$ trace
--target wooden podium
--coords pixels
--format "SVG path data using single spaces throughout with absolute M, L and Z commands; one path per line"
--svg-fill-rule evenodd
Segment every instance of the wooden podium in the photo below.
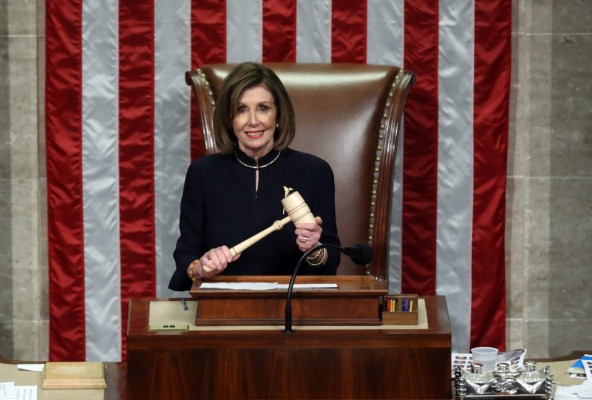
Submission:
M 294 290 L 291 302 L 293 316 L 292 320 L 295 325 L 380 325 L 379 310 L 380 298 L 387 294 L 386 283 L 367 276 L 299 276 L 296 281 L 297 285 L 338 283 L 338 289 Z M 285 321 L 286 290 L 236 290 L 202 289 L 199 281 L 191 289 L 190 294 L 199 301 L 195 325 L 283 325 Z M 223 276 L 207 281 L 211 283 L 221 282 L 236 283 L 248 282 L 289 284 L 290 276 Z
M 378 305 L 381 296 L 386 293 L 386 284 L 371 277 L 332 276 L 314 278 L 315 282 L 330 281 L 338 284 L 338 289 L 311 289 L 295 290 L 292 298 L 294 333 L 284 333 L 283 328 L 286 289 L 278 289 L 267 293 L 202 289 L 194 285 L 191 293 L 197 301 L 197 325 L 186 331 L 153 331 L 149 329 L 150 299 L 132 299 L 130 303 L 127 348 L 128 370 L 128 399 L 341 399 L 451 399 L 451 334 L 445 297 L 439 296 L 423 297 L 428 322 L 424 328 L 407 327 L 403 329 L 380 325 Z M 267 281 L 287 282 L 290 277 L 266 277 Z M 236 280 L 261 281 L 261 277 L 241 277 Z M 209 326 L 203 326 L 199 317 L 214 322 Z M 299 277 L 296 283 L 306 283 L 307 277 Z M 228 282 L 230 277 L 221 277 L 215 280 Z M 226 316 L 230 320 L 229 324 L 222 323 Z

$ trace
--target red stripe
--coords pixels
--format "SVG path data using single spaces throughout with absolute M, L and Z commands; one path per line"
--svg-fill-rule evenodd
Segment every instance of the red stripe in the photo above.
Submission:
M 143 1 L 127 0 L 120 1 L 119 18 L 119 35 L 120 41 L 119 58 L 119 125 L 120 225 L 121 286 L 122 308 L 122 353 L 125 359 L 126 349 L 125 339 L 127 324 L 127 308 L 129 297 L 151 297 L 155 295 L 155 243 L 154 186 L 154 1 Z
M 365 63 L 367 51 L 366 47 L 367 39 L 367 5 L 366 0 L 340 0 L 332 2 L 332 51 L 331 58 L 334 63 L 342 62 Z
M 437 198 L 438 129 L 438 3 L 430 0 L 407 0 L 405 4 L 404 51 L 405 68 L 416 72 L 417 80 L 411 89 L 406 104 L 404 120 L 405 126 L 403 186 L 402 242 L 402 289 L 403 293 L 436 294 L 436 246 Z
M 262 25 L 263 25 L 262 52 L 262 58 L 264 62 L 296 62 L 296 0 L 263 0 Z
M 191 64 L 193 69 L 209 63 L 226 63 L 226 0 L 202 0 L 202 1 L 191 1 Z M 192 100 L 191 115 L 191 160 L 195 159 L 204 154 L 204 148 L 203 137 L 201 129 L 201 122 L 196 102 Z
M 506 204 L 505 197 L 509 118 L 509 95 L 511 68 L 511 0 L 484 0 L 475 2 L 475 45 L 474 112 L 474 172 L 472 272 L 471 346 L 485 345 L 505 349 L 505 267 L 504 244 Z
M 66 360 L 85 360 L 84 259 L 82 193 L 82 121 L 82 45 L 81 41 L 82 19 L 82 0 L 65 2 L 54 0 L 46 0 L 46 148 L 47 170 L 49 277 L 50 351 L 49 359 L 53 361 Z

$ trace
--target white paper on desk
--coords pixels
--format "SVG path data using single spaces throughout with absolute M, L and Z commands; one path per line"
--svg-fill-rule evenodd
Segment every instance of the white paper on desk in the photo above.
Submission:
M 556 389 L 554 398 L 557 400 L 574 400 L 587 399 L 592 398 L 592 382 L 588 381 L 584 381 L 582 384 L 578 385 L 568 386 L 564 386 L 558 385 Z
M 215 289 L 238 290 L 264 290 L 285 289 L 289 288 L 289 284 L 278 284 L 278 282 L 267 283 L 265 282 L 203 282 L 200 287 L 202 289 Z M 334 289 L 338 287 L 337 283 L 313 283 L 309 284 L 295 284 L 293 289 Z
M 310 284 L 294 284 L 294 289 L 335 289 L 339 286 L 335 283 L 312 283 Z M 278 284 L 277 287 L 279 289 L 288 289 L 289 285 L 290 284 Z
M 15 400 L 17 399 L 16 395 L 16 391 L 14 382 L 0 382 L 0 400 Z
M 269 283 L 265 282 L 203 282 L 200 287 L 202 289 L 218 289 L 241 290 L 273 290 L 277 288 L 278 284 L 277 282 L 273 282 Z
M 37 386 L 15 386 L 16 392 L 16 399 L 19 400 L 37 400 Z
M 586 376 L 587 381 L 592 381 L 592 360 L 582 360 Z
M 37 400 L 37 386 L 15 386 L 14 382 L 0 382 L 0 400 Z
M 17 364 L 17 368 L 20 370 L 30 371 L 35 372 L 42 372 L 44 368 L 44 364 Z

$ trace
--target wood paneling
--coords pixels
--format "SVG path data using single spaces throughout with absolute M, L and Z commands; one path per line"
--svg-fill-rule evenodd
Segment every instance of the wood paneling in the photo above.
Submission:
M 451 398 L 451 337 L 445 298 L 434 296 L 425 298 L 429 329 L 391 330 L 376 328 L 299 330 L 295 328 L 294 333 L 285 333 L 280 329 L 242 330 L 238 327 L 228 330 L 169 332 L 152 332 L 148 330 L 149 299 L 132 299 L 130 306 L 130 322 L 128 334 L 128 399 L 269 399 L 313 398 L 318 399 L 380 399 L 393 398 L 420 399 Z

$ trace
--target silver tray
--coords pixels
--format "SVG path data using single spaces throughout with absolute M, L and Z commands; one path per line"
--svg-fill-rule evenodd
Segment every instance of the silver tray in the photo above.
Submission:
M 553 400 L 553 377 L 548 366 L 537 370 L 535 361 L 526 362 L 523 369 L 512 369 L 509 363 L 498 363 L 493 371 L 483 372 L 480 364 L 475 363 L 470 372 L 458 367 L 454 368 L 454 388 L 455 398 L 461 400 L 512 399 L 531 400 Z

